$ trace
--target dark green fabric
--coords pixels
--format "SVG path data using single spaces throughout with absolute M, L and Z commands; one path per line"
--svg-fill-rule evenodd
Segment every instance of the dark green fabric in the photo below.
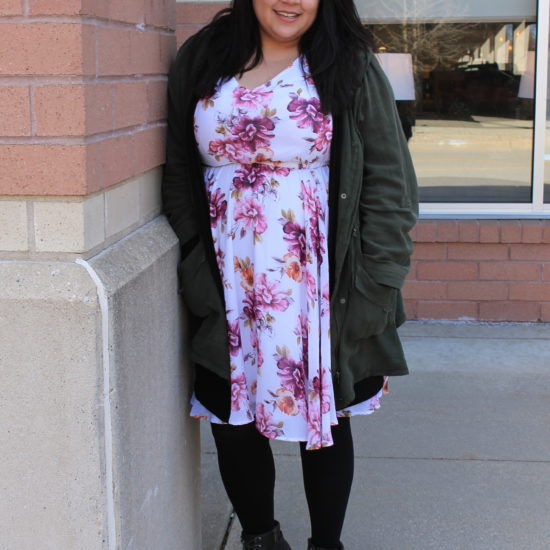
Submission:
M 413 245 L 409 233 L 418 218 L 417 180 L 390 84 L 375 56 L 369 50 L 365 55 L 362 85 L 347 110 L 335 119 L 335 139 L 332 146 L 329 191 L 329 265 L 331 280 L 331 324 L 332 370 L 337 409 L 343 408 L 355 400 L 355 384 L 371 376 L 409 374 L 396 328 L 405 321 L 401 289 L 409 269 Z M 223 290 L 210 230 L 208 202 L 202 179 L 202 169 L 193 131 L 193 114 L 197 99 L 191 85 L 203 44 L 192 37 L 180 49 L 169 75 L 167 154 L 162 187 L 163 210 L 182 245 L 182 258 L 178 266 L 181 293 L 192 316 L 191 361 L 229 381 L 230 373 Z

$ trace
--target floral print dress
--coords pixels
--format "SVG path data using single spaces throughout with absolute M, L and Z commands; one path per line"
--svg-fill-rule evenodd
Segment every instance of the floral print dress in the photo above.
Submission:
M 255 421 L 257 429 L 266 437 L 291 441 L 306 441 L 306 448 L 310 450 L 332 445 L 331 426 L 337 423 L 337 417 L 371 413 L 378 408 L 381 395 L 387 392 L 387 381 L 377 395 L 344 411 L 336 411 L 331 376 L 329 273 L 327 245 L 329 163 L 333 119 L 321 112 L 319 99 L 304 57 L 300 57 L 270 81 L 253 89 L 242 88 L 234 77 L 217 88 L 214 95 L 198 102 L 195 112 L 195 134 L 204 166 L 204 183 L 209 197 L 211 229 L 224 288 L 231 364 L 231 414 L 228 423 L 238 425 Z M 192 395 L 191 416 L 223 423 Z

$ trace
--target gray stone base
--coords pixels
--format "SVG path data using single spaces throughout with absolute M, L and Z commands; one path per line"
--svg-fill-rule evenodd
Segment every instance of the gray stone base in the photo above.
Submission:
M 0 469 L 0 530 L 3 550 L 121 550 L 198 550 L 200 546 L 200 493 L 198 423 L 188 418 L 189 370 L 184 360 L 184 317 L 176 288 L 177 239 L 161 216 L 86 262 L 0 261 L 0 415 L 3 465 Z

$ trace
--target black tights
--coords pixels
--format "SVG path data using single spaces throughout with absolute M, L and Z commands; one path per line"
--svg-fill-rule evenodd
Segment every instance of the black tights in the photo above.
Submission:
M 275 467 L 269 439 L 259 433 L 253 423 L 240 426 L 235 426 L 211 423 L 218 454 L 218 462 L 225 489 L 246 534 L 257 535 L 271 530 L 274 525 L 274 499 Z M 339 425 L 332 427 L 334 445 L 317 450 L 305 451 L 305 442 L 300 442 L 300 450 L 305 491 L 310 515 L 313 545 L 323 548 L 338 548 L 353 478 L 354 466 L 353 442 L 349 418 L 339 418 Z

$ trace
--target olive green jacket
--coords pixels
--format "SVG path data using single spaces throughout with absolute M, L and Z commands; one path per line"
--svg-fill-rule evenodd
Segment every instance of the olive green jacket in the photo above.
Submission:
M 355 399 L 355 383 L 374 375 L 405 375 L 408 369 L 396 329 L 405 319 L 400 289 L 409 270 L 412 243 L 408 233 L 416 222 L 418 214 L 417 183 L 411 158 L 398 115 L 392 89 L 375 56 L 369 50 L 365 55 L 362 83 L 347 110 L 334 118 L 329 187 L 329 269 L 331 284 L 331 364 L 337 409 L 342 409 Z M 182 253 L 178 268 L 180 291 L 189 311 L 191 323 L 190 359 L 194 364 L 225 380 L 230 379 L 230 364 L 223 288 L 215 254 L 210 226 L 209 207 L 203 179 L 201 162 L 193 131 L 193 115 L 197 100 L 190 84 L 201 53 L 201 41 L 191 38 L 180 49 L 169 75 L 169 103 L 166 162 L 162 186 L 163 210 L 180 241 Z

